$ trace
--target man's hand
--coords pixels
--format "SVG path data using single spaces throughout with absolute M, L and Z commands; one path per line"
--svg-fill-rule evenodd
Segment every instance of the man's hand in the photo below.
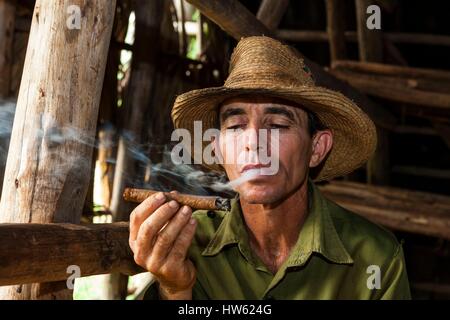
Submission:
M 192 288 L 196 280 L 196 270 L 193 264 L 187 257 L 187 253 L 195 233 L 196 225 L 195 219 L 191 217 L 192 211 L 188 206 L 179 207 L 179 204 L 175 201 L 166 202 L 166 196 L 162 193 L 158 193 L 144 200 L 130 215 L 130 231 L 129 244 L 134 254 L 135 262 L 153 274 L 159 284 L 159 292 L 162 299 L 192 299 Z

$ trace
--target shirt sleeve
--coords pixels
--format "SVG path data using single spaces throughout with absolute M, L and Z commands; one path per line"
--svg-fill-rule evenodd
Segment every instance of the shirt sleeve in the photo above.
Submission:
M 160 300 L 158 289 L 158 284 L 157 282 L 153 280 L 153 281 L 150 285 L 146 291 L 144 295 L 143 300 Z
M 160 300 L 160 298 L 158 288 L 158 283 L 155 281 L 153 281 L 146 291 L 144 295 L 143 300 Z M 192 296 L 193 300 L 204 300 L 208 299 L 208 298 L 203 288 L 199 282 L 197 280 L 193 288 Z
M 406 270 L 402 244 L 399 244 L 397 249 L 390 263 L 385 270 L 384 275 L 382 273 L 382 281 L 381 289 L 379 293 L 378 299 L 389 300 L 410 300 L 411 298 L 409 283 Z

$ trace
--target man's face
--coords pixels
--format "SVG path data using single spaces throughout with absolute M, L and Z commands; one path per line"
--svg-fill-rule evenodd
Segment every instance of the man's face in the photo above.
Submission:
M 249 203 L 270 204 L 278 202 L 297 189 L 302 185 L 307 177 L 308 169 L 319 164 L 331 147 L 332 141 L 331 131 L 327 130 L 319 132 L 319 136 L 310 137 L 308 130 L 308 117 L 305 111 L 281 100 L 271 98 L 243 96 L 227 100 L 220 107 L 220 137 L 215 143 L 215 148 L 219 150 L 224 162 L 223 166 L 229 179 L 234 180 L 242 176 L 245 172 L 254 168 L 270 166 L 272 164 L 264 164 L 257 155 L 259 150 L 263 150 L 272 161 L 278 161 L 278 170 L 272 175 L 260 174 L 235 188 L 242 199 Z M 278 141 L 272 141 L 278 144 L 278 150 L 271 144 L 271 129 L 278 129 Z M 259 132 L 260 128 L 267 130 L 267 139 L 261 139 Z M 313 148 L 313 144 L 320 147 Z M 234 129 L 231 133 L 229 129 Z

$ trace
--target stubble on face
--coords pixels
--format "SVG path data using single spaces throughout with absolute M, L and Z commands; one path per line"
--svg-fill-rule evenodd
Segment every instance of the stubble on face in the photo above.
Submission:
M 308 132 L 308 120 L 307 113 L 300 108 L 284 101 L 270 98 L 239 97 L 225 101 L 220 108 L 221 133 L 230 128 L 238 128 L 245 133 L 253 130 L 279 128 L 279 170 L 275 175 L 249 181 L 237 187 L 236 191 L 239 192 L 241 198 L 249 203 L 271 204 L 280 201 L 294 192 L 304 184 L 307 178 L 311 153 L 311 138 Z M 235 159 L 230 159 L 228 149 L 232 145 L 236 145 L 240 136 L 228 138 L 221 134 L 219 141 L 220 152 L 225 161 L 224 168 L 230 180 L 238 179 L 242 174 L 241 167 Z M 238 150 L 242 152 L 246 150 Z

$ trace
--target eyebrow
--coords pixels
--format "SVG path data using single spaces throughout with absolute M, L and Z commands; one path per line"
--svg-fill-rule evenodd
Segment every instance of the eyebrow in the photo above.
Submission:
M 240 108 L 230 108 L 221 113 L 220 117 L 221 123 L 225 122 L 225 120 L 232 116 L 238 115 L 242 115 L 246 113 L 245 112 L 244 109 Z
M 274 114 L 283 115 L 287 117 L 290 120 L 294 122 L 295 122 L 295 118 L 296 119 L 293 112 L 284 108 L 278 107 L 269 107 L 264 110 L 265 115 L 266 114 Z

